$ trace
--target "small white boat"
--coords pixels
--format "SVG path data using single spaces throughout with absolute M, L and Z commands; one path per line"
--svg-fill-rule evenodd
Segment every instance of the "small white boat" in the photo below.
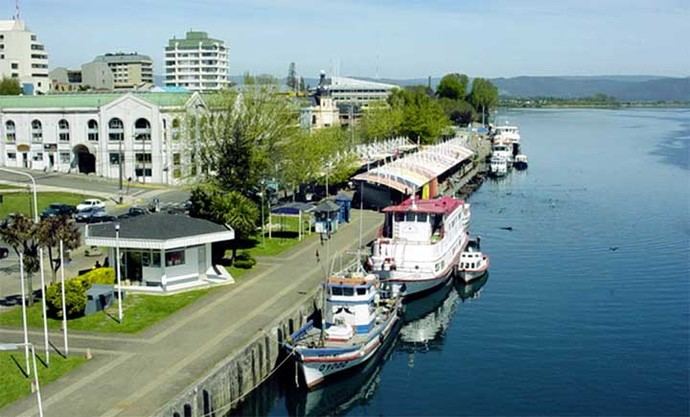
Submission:
M 519 154 L 515 156 L 514 164 L 513 165 L 515 169 L 520 170 L 524 170 L 528 168 L 528 157 L 524 154 Z
M 329 277 L 324 289 L 326 298 L 322 323 L 308 322 L 291 336 L 284 346 L 289 353 L 294 353 L 307 386 L 311 389 L 332 375 L 355 367 L 368 361 L 390 337 L 394 337 L 401 310 L 401 299 L 390 295 L 391 291 L 382 291 L 381 283 L 375 275 L 361 271 L 337 273 Z
M 489 261 L 489 257 L 481 252 L 469 248 L 469 250 L 462 252 L 458 266 L 458 277 L 462 279 L 465 282 L 469 282 L 485 275 L 488 270 L 490 262 Z
M 492 154 L 490 161 L 490 174 L 495 177 L 502 177 L 508 174 L 508 162 L 506 157 L 500 154 Z

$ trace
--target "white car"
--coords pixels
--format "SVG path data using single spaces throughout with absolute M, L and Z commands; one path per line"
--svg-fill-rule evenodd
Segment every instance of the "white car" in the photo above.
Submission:
M 104 209 L 105 205 L 101 200 L 97 199 L 87 199 L 77 205 L 77 211 L 82 211 L 87 209 L 98 208 Z

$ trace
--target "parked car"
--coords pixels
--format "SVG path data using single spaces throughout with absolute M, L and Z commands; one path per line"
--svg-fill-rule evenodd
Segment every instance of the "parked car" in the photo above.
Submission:
M 118 216 L 118 218 L 122 219 L 127 218 L 150 214 L 150 212 L 148 209 L 141 207 L 130 207 L 127 212 L 123 214 Z
M 81 210 L 78 210 L 74 217 L 77 222 L 87 222 L 92 217 L 98 215 L 105 214 L 105 209 L 98 207 L 92 207 Z
M 41 213 L 41 218 L 45 218 L 57 216 L 70 216 L 77 211 L 76 207 L 71 205 L 60 203 L 52 203 L 45 209 Z
M 103 212 L 98 212 L 95 214 L 86 219 L 86 223 L 92 224 L 97 223 L 101 223 L 117 221 L 117 217 L 115 216 L 106 214 L 105 211 L 101 211 Z
M 77 205 L 76 210 L 81 211 L 88 208 L 94 208 L 94 207 L 98 208 L 105 209 L 105 205 L 104 202 L 98 199 L 87 199 Z
M 0 247 L 0 259 L 4 259 L 8 257 L 9 255 L 9 249 L 5 247 Z

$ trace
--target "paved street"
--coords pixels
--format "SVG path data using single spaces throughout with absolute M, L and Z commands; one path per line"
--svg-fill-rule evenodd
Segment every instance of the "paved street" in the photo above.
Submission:
M 150 415 L 220 361 L 252 339 L 260 329 L 267 328 L 278 316 L 304 300 L 323 279 L 326 253 L 342 252 L 357 245 L 359 229 L 359 212 L 354 211 L 352 223 L 341 228 L 329 242 L 330 248 L 321 247 L 317 236 L 267 263 L 260 262 L 247 278 L 238 284 L 220 288 L 162 323 L 136 336 L 71 335 L 71 345 L 76 352 L 90 347 L 95 354 L 93 360 L 57 382 L 42 388 L 46 416 L 141 416 Z M 28 397 L 0 411 L 1 415 L 24 416 L 37 414 L 34 397 Z M 383 218 L 378 213 L 364 212 L 364 242 L 372 239 Z M 21 333 L 18 329 L 0 330 L 0 341 L 20 341 Z M 40 345 L 41 333 L 32 333 L 31 339 Z M 318 265 L 314 255 L 318 247 L 323 260 Z M 61 345 L 60 336 L 54 333 L 50 339 Z

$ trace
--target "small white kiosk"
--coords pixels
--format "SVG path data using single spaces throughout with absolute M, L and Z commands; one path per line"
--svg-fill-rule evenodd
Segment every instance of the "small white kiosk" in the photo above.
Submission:
M 167 292 L 215 283 L 223 283 L 232 282 L 232 276 L 220 265 L 214 265 L 212 257 L 212 243 L 234 239 L 234 231 L 229 227 L 201 219 L 176 214 L 159 213 L 123 219 L 117 222 L 90 225 L 86 226 L 85 239 L 86 245 L 107 247 L 109 264 L 114 265 L 116 249 L 119 245 L 122 280 L 130 283 L 127 290 L 158 292 Z M 114 226 L 119 223 L 119 235 Z

